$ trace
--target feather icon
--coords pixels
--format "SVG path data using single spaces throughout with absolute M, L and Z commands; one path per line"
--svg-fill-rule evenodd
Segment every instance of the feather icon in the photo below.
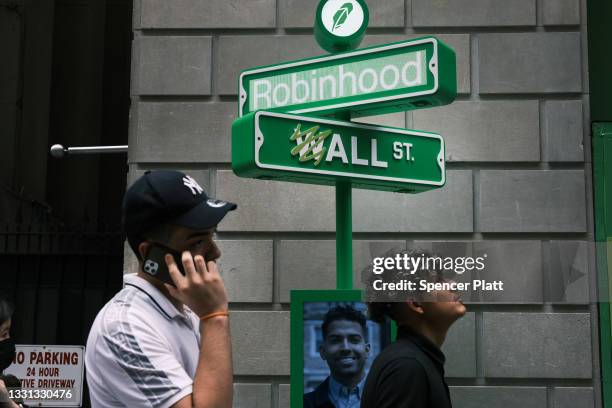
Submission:
M 333 31 L 342 26 L 353 9 L 353 5 L 349 2 L 348 2 L 344 4 L 335 12 L 333 19 L 334 24 L 332 30 Z

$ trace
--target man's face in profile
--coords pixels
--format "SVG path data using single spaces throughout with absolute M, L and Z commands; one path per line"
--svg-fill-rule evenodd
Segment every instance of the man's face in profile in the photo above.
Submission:
M 322 359 L 326 361 L 334 378 L 343 378 L 355 376 L 361 376 L 368 358 L 370 349 L 370 344 L 366 342 L 363 330 L 361 326 L 358 322 L 346 320 L 335 320 L 330 323 L 328 327 L 327 335 L 319 349 Z
M 428 320 L 437 325 L 450 326 L 458 319 L 465 315 L 466 311 L 466 307 L 461 300 L 459 293 L 452 290 L 435 290 L 427 294 L 422 305 L 426 312 L 424 317 Z M 437 283 L 453 283 L 453 281 L 448 279 L 438 279 Z

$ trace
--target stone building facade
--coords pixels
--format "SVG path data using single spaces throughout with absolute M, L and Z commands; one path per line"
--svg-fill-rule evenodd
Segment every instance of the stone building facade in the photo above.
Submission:
M 434 34 L 457 52 L 458 99 L 445 107 L 360 119 L 367 122 L 439 132 L 447 143 L 447 186 L 415 196 L 353 189 L 354 266 L 355 286 L 359 286 L 359 272 L 371 258 L 392 247 L 429 246 L 489 255 L 489 267 L 496 277 L 512 279 L 508 302 L 470 305 L 468 315 L 453 328 L 444 349 L 448 357 L 447 370 L 455 407 L 589 408 L 601 406 L 596 291 L 593 246 L 593 224 L 585 0 L 369 0 L 370 24 L 362 47 Z M 221 268 L 230 294 L 235 368 L 235 407 L 289 407 L 289 290 L 335 288 L 334 188 L 238 178 L 231 172 L 231 123 L 237 116 L 237 77 L 242 69 L 324 54 L 311 34 L 316 0 L 135 0 L 129 153 L 129 182 L 147 169 L 168 168 L 187 170 L 214 196 L 238 203 L 240 207 L 220 224 Z M 126 258 L 126 272 L 134 269 L 133 259 Z

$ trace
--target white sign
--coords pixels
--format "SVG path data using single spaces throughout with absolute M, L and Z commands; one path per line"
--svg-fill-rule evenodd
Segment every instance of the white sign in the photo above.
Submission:
M 5 370 L 3 374 L 11 374 L 17 377 L 21 382 L 22 390 L 10 390 L 14 399 L 22 398 L 25 404 L 31 406 L 67 407 L 72 406 L 81 407 L 82 401 L 84 358 L 84 346 L 42 345 L 16 345 L 16 356 L 13 364 Z

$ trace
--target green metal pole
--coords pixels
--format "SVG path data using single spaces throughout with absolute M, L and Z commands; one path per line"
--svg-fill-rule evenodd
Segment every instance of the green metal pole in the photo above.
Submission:
M 352 190 L 349 182 L 338 182 L 336 186 L 336 270 L 337 274 L 336 283 L 337 289 L 352 289 Z
M 352 289 L 352 190 L 351 183 L 347 181 L 338 181 L 336 184 L 336 285 L 337 289 Z M 337 119 L 350 121 L 350 113 L 335 114 Z

